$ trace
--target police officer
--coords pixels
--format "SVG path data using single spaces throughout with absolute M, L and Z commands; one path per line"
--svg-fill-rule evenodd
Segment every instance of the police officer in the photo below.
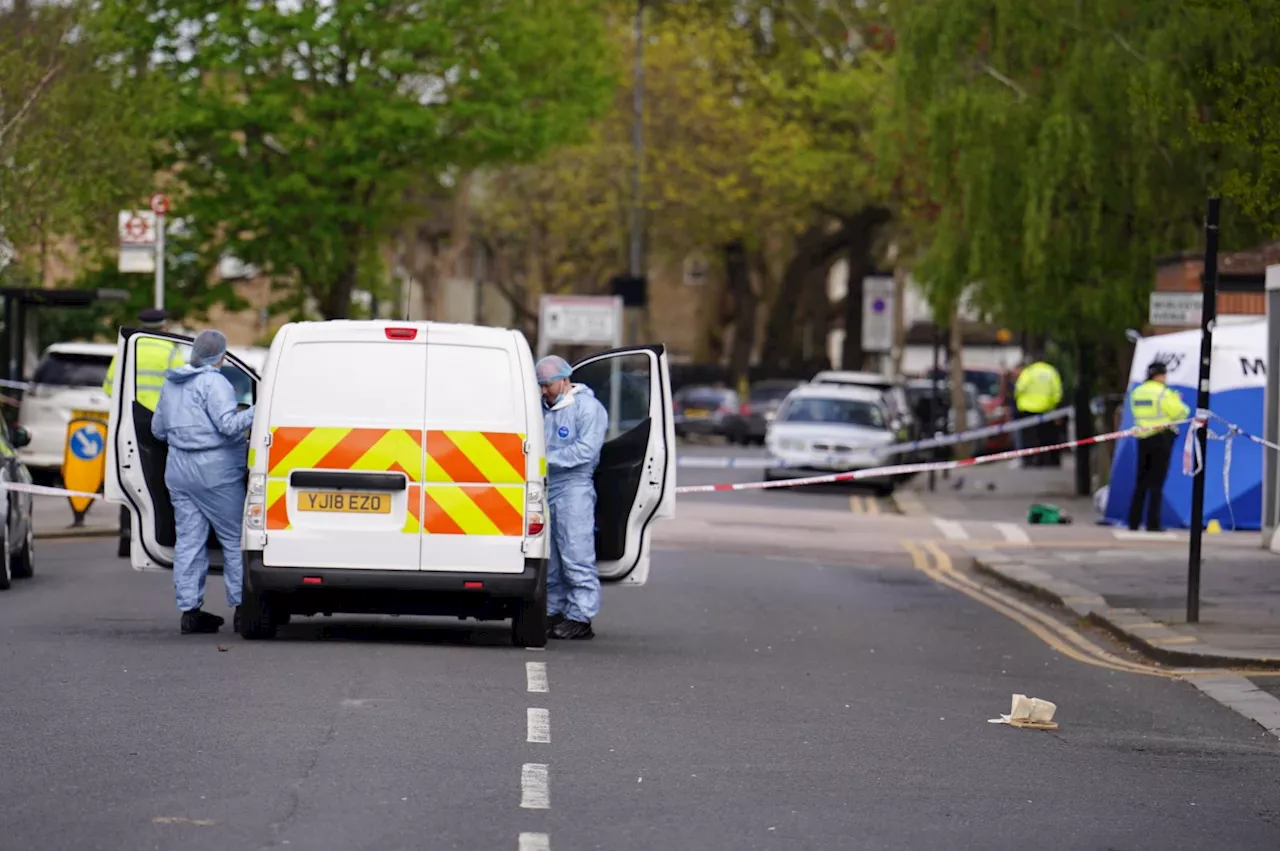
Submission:
M 1056 409 L 1061 402 L 1063 393 L 1060 373 L 1040 357 L 1020 371 L 1015 384 L 1015 404 L 1019 413 L 1029 415 L 1043 414 Z M 1054 441 L 1054 423 L 1042 422 L 1031 428 L 1027 448 L 1051 445 Z M 1056 452 L 1029 456 L 1023 462 L 1028 466 L 1058 466 L 1059 460 Z
M 1157 360 L 1148 366 L 1147 380 L 1131 391 L 1129 403 L 1135 426 L 1143 431 L 1138 432 L 1138 451 L 1136 480 L 1128 518 L 1128 528 L 1137 532 L 1145 503 L 1146 509 L 1146 528 L 1149 533 L 1162 531 L 1161 518 L 1164 485 L 1177 432 L 1170 424 L 1187 418 L 1191 412 L 1176 390 L 1166 386 L 1167 366 Z
M 148 338 L 139 341 L 136 350 L 137 361 L 135 365 L 136 400 L 154 414 L 158 404 L 167 369 L 183 366 L 184 360 L 177 344 L 167 340 Z M 156 308 L 147 308 L 139 314 L 139 326 L 143 331 L 162 332 L 167 330 L 168 317 L 166 311 Z M 122 506 L 120 510 L 120 522 L 118 556 L 125 557 L 129 556 L 129 542 L 130 518 L 128 508 Z M 104 392 L 111 399 L 115 386 L 116 360 L 113 356 L 103 387 Z

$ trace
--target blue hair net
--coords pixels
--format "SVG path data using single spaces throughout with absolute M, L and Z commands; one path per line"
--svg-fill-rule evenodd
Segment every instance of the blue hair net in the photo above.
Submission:
M 188 363 L 194 367 L 200 367 L 215 364 L 227 353 L 227 339 L 222 332 L 212 329 L 208 329 L 201 332 L 195 337 Z
M 564 358 L 554 355 L 542 358 L 536 365 L 535 372 L 539 385 L 549 384 L 557 380 L 568 378 L 572 375 L 572 368 Z

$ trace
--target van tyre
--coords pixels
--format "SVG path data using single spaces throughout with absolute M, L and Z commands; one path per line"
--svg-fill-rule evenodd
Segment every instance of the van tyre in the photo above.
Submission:
M 12 571 L 12 557 L 9 544 L 10 544 L 7 525 L 4 532 L 3 549 L 3 555 L 2 564 L 0 564 L 0 591 L 6 590 L 10 588 L 13 576 Z
M 34 575 L 35 559 L 34 529 L 33 524 L 29 521 L 22 547 L 17 554 L 13 557 L 11 570 L 13 578 L 29 579 Z
M 512 645 L 519 647 L 545 647 L 548 639 L 547 608 L 546 565 L 540 571 L 535 591 L 532 597 L 521 600 L 517 607 L 512 620 Z
M 279 622 L 277 616 L 273 614 L 270 595 L 259 593 L 253 593 L 246 588 L 239 611 L 239 633 L 244 640 L 267 640 L 275 638 Z

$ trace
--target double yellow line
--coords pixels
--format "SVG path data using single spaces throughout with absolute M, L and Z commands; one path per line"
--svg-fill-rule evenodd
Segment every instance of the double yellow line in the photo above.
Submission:
M 850 511 L 857 514 L 878 515 L 882 513 L 880 502 L 878 498 L 871 496 L 864 496 L 855 494 L 849 496 Z
M 1167 668 L 1155 664 L 1135 661 L 1117 656 L 1091 641 L 1079 632 L 1060 622 L 1047 613 L 1010 595 L 983 585 L 956 570 L 950 556 L 934 541 L 904 541 L 903 545 L 910 555 L 915 568 L 940 584 L 953 589 L 1015 621 L 1052 648 L 1063 655 L 1082 663 L 1126 673 L 1172 678 L 1212 675 L 1219 672 L 1201 669 Z

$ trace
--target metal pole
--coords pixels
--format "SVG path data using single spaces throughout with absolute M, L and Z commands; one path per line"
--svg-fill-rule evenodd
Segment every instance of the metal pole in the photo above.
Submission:
M 165 222 L 166 216 L 162 214 L 156 214 L 156 220 L 155 279 L 154 308 L 163 309 L 165 300 Z
M 1210 402 L 1209 390 L 1211 373 L 1212 333 L 1216 318 L 1217 254 L 1219 233 L 1220 198 L 1210 197 L 1205 227 L 1206 245 L 1202 286 L 1203 302 L 1202 309 L 1200 358 L 1196 406 L 1198 410 L 1208 409 Z M 1197 623 L 1199 619 L 1200 582 L 1206 462 L 1194 476 L 1192 496 L 1187 598 L 1187 623 Z M 1206 425 L 1195 434 L 1201 459 L 1206 459 L 1207 429 Z
M 933 370 L 931 374 L 933 379 L 932 396 L 927 407 L 929 417 L 925 427 L 930 430 L 929 437 L 937 436 L 936 422 L 938 418 L 940 405 L 940 351 L 941 341 L 939 328 L 935 319 L 933 323 Z M 936 472 L 930 469 L 928 477 L 928 491 L 933 492 L 936 486 Z
M 1263 492 L 1263 533 L 1262 548 L 1267 549 L 1271 548 L 1272 539 L 1280 523 L 1280 495 L 1277 471 L 1277 458 L 1273 452 L 1263 452 L 1264 475 Z M 1280 365 L 1280 265 L 1267 266 L 1265 278 L 1267 338 L 1266 363 Z M 1273 443 L 1280 441 L 1280 367 L 1266 369 L 1264 438 Z

